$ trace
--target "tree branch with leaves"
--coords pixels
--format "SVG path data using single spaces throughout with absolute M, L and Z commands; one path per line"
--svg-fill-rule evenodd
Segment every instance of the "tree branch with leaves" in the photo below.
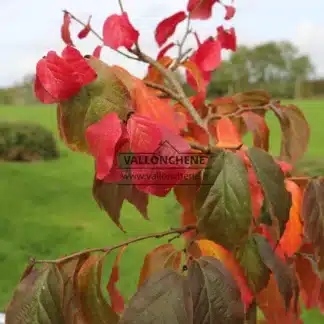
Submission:
M 140 33 L 132 24 L 125 7 L 119 0 L 120 13 L 110 15 L 103 24 L 103 36 L 91 27 L 91 17 L 85 23 L 65 9 L 60 36 L 67 45 L 60 56 L 52 50 L 38 62 L 36 68 L 35 95 L 43 104 L 57 104 L 57 124 L 61 139 L 72 150 L 91 155 L 96 160 L 92 192 L 99 208 L 104 209 L 117 227 L 126 232 L 121 222 L 121 208 L 125 202 L 132 204 L 144 218 L 148 219 L 149 196 L 164 198 L 172 192 L 182 207 L 181 227 L 128 239 L 109 247 L 88 249 L 53 260 L 32 259 L 26 268 L 6 312 L 6 323 L 111 323 L 155 323 L 156 318 L 173 323 L 257 323 L 257 308 L 262 310 L 266 323 L 293 323 L 300 318 L 299 294 L 307 307 L 322 307 L 324 300 L 320 292 L 323 287 L 324 220 L 322 204 L 323 178 L 294 177 L 294 165 L 306 152 L 310 135 L 310 128 L 301 110 L 293 105 L 284 105 L 272 99 L 267 91 L 258 90 L 207 100 L 206 95 L 211 76 L 221 64 L 222 49 L 236 51 L 236 35 L 233 27 L 215 26 L 217 33 L 201 42 L 190 21 L 211 19 L 213 6 L 225 9 L 224 19 L 230 21 L 235 14 L 235 7 L 213 0 L 189 0 L 186 10 L 179 11 L 157 24 L 154 36 L 160 49 L 155 59 L 140 48 Z M 146 254 L 139 278 L 137 290 L 127 304 L 117 285 L 120 279 L 119 268 L 123 253 L 128 246 L 147 239 L 163 240 L 166 236 L 170 239 Z M 99 58 L 104 45 L 127 58 L 147 63 L 148 71 L 143 79 L 135 77 L 120 66 L 109 66 Z M 82 39 L 93 33 L 100 42 L 91 55 L 83 56 L 75 46 L 70 33 L 70 23 L 78 23 L 82 27 L 77 38 Z M 282 135 L 280 156 L 274 157 L 270 152 L 270 130 L 264 117 L 271 112 L 279 119 Z M 101 288 L 104 278 L 102 268 L 105 260 L 118 250 L 106 288 L 110 302 L 105 299 Z M 180 67 L 185 69 L 186 81 L 196 94 L 188 97 L 176 74 Z M 186 24 L 184 35 L 177 41 L 171 41 L 180 23 Z M 190 34 L 196 38 L 197 49 L 185 48 Z M 309 279 L 318 288 L 316 298 L 310 299 Z M 250 147 L 243 142 L 246 133 L 252 133 L 253 143 Z M 169 50 L 178 47 L 177 57 L 168 56 Z M 181 247 L 172 243 L 181 238 Z

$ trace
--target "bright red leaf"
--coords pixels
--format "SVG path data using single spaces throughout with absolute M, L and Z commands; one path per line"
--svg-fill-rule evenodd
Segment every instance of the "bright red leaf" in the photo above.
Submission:
M 206 20 L 210 18 L 212 14 L 212 9 L 213 5 L 217 2 L 219 2 L 219 0 L 189 0 L 187 7 L 188 12 L 190 13 L 190 17 L 191 19 L 195 19 Z
M 86 138 L 89 148 L 90 153 L 95 157 L 96 161 L 96 175 L 97 179 L 102 180 L 109 174 L 112 168 L 114 163 L 117 143 L 119 142 L 122 136 L 123 130 L 121 122 L 118 117 L 117 113 L 109 113 L 98 122 L 89 126 L 86 131 Z
M 112 310 L 115 312 L 120 313 L 124 311 L 125 302 L 123 297 L 117 288 L 116 285 L 120 278 L 119 273 L 119 265 L 121 257 L 125 250 L 127 246 L 122 246 L 124 247 L 121 247 L 118 253 L 113 265 L 112 270 L 109 281 L 106 287 L 110 297 Z
M 125 47 L 129 49 L 137 42 L 139 37 L 139 33 L 131 24 L 128 17 L 127 12 L 120 15 L 114 14 L 108 17 L 105 22 L 103 26 L 103 34 L 104 44 L 109 47 L 116 50 L 121 47 Z
M 82 87 L 95 80 L 97 76 L 96 73 L 82 56 L 78 50 L 70 46 L 67 46 L 62 53 L 62 57 L 58 56 L 55 51 L 50 51 L 47 55 L 38 62 L 36 68 L 35 93 L 39 100 L 45 103 L 52 103 L 66 100 L 78 93 Z
M 225 18 L 225 20 L 229 20 L 233 18 L 236 12 L 236 11 L 235 7 L 231 6 L 229 6 L 225 5 L 224 7 L 226 11 L 225 16 L 224 20 Z
M 219 41 L 212 38 L 209 38 L 203 42 L 199 47 L 195 53 L 194 56 L 193 60 L 202 71 L 206 72 L 210 72 L 214 70 L 220 65 L 221 61 L 221 45 Z
M 174 44 L 173 42 L 169 44 L 162 48 L 159 52 L 157 58 L 157 60 L 161 59 L 167 52 L 169 50 L 175 46 L 175 42 Z
M 235 51 L 236 51 L 237 47 L 237 40 L 235 30 L 233 27 L 227 30 L 225 30 L 223 26 L 219 26 L 217 29 L 217 38 L 221 44 L 221 47 L 224 49 Z
M 79 39 L 82 39 L 86 37 L 89 33 L 91 29 L 90 23 L 91 19 L 91 16 L 90 16 L 86 25 L 79 33 L 78 36 Z
M 181 22 L 186 18 L 186 14 L 184 11 L 180 11 L 165 19 L 160 22 L 156 28 L 155 33 L 155 39 L 158 45 L 161 46 L 173 35 L 176 29 L 177 25 Z
M 162 134 L 160 129 L 157 124 L 148 118 L 139 115 L 133 114 L 127 123 L 127 128 L 130 140 L 130 148 L 133 153 L 152 153 L 157 149 L 161 142 L 162 138 Z
M 101 53 L 102 49 L 102 46 L 100 45 L 98 45 L 94 50 L 92 55 L 97 58 L 100 58 Z
M 61 37 L 65 44 L 67 45 L 74 46 L 73 42 L 71 38 L 70 29 L 71 19 L 70 15 L 66 12 L 64 12 L 63 21 L 63 23 L 61 27 Z

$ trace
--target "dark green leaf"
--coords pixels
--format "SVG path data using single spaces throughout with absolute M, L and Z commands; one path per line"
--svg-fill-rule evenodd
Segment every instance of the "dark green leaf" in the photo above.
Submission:
M 6 311 L 6 324 L 61 324 L 66 323 L 64 320 L 62 308 L 63 286 L 63 281 L 58 268 L 54 265 L 47 265 L 39 270 L 34 268 L 19 284 L 14 293 L 14 295 Z
M 315 250 L 316 259 L 318 263 L 318 269 L 322 277 L 324 277 L 324 178 L 320 177 L 322 178 L 313 179 L 309 182 L 304 192 L 301 212 L 301 216 L 304 222 L 304 232 L 307 238 L 313 246 Z
M 247 171 L 240 157 L 234 153 L 230 152 L 221 151 L 217 154 L 210 156 L 208 164 L 204 172 L 202 183 L 196 199 L 196 205 L 198 220 L 198 230 L 209 239 L 218 243 L 230 250 L 240 245 L 245 241 L 248 234 L 252 219 L 251 202 Z
M 268 153 L 258 148 L 250 148 L 247 153 L 258 179 L 263 189 L 266 207 L 270 214 L 272 219 L 278 218 L 279 223 L 280 237 L 283 233 L 287 222 L 289 218 L 290 210 L 292 202 L 291 199 L 291 195 L 286 189 L 284 175 L 280 168 Z
M 202 257 L 197 261 L 193 261 L 188 270 L 188 281 L 192 295 L 194 311 L 194 318 L 193 323 L 208 324 L 212 323 L 225 324 L 235 324 L 244 323 L 244 307 L 241 298 L 240 291 L 235 282 L 231 274 L 220 261 L 212 257 Z
M 190 291 L 186 281 L 185 277 L 170 269 L 164 269 L 151 275 L 143 284 L 131 299 L 120 320 L 119 324 L 158 324 L 162 323 L 183 324 L 193 324 L 193 316 L 192 301 Z
M 266 238 L 260 235 L 256 235 L 255 238 L 261 258 L 264 263 L 267 267 L 274 275 L 277 282 L 280 293 L 284 299 L 286 310 L 288 310 L 290 306 L 290 303 L 294 295 L 297 296 L 296 301 L 298 301 L 298 287 L 297 280 L 289 266 L 281 260 L 279 256 L 277 256 L 269 243 Z M 297 305 L 295 305 L 295 309 L 297 309 Z
M 243 269 L 249 285 L 252 290 L 257 293 L 258 292 L 265 288 L 268 282 L 270 276 L 270 272 L 263 262 L 258 250 L 258 246 L 255 240 L 255 234 L 249 237 L 248 241 L 240 248 L 236 252 L 236 257 Z
M 91 255 L 83 264 L 78 273 L 77 278 L 77 291 L 80 298 L 81 309 L 83 317 L 85 318 L 87 323 L 96 324 L 114 324 L 118 323 L 119 317 L 112 309 L 111 307 L 102 295 L 101 287 L 102 269 L 105 255 Z

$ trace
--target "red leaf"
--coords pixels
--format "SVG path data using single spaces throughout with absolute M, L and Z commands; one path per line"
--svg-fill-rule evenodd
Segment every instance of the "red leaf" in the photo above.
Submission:
M 102 49 L 102 46 L 100 45 L 98 45 L 95 49 L 92 55 L 93 56 L 97 58 L 100 58 L 101 53 Z
M 157 59 L 158 60 L 165 56 L 165 55 L 169 49 L 173 48 L 175 46 L 175 42 L 174 44 L 173 42 L 169 44 L 162 48 L 158 54 Z
M 183 21 L 186 17 L 186 15 L 184 11 L 180 11 L 165 19 L 160 22 L 156 28 L 155 33 L 155 39 L 159 47 L 163 45 L 174 33 L 178 24 Z
M 190 254 L 191 254 L 196 258 L 203 256 L 210 256 L 220 260 L 231 273 L 239 288 L 241 293 L 241 297 L 246 309 L 248 309 L 251 304 L 253 300 L 253 296 L 252 292 L 248 286 L 243 270 L 232 254 L 220 245 L 217 244 L 210 240 L 202 239 L 193 242 L 188 249 Z
M 95 157 L 96 161 L 96 175 L 97 179 L 102 180 L 109 174 L 112 168 L 115 157 L 116 148 L 117 144 L 121 138 L 123 131 L 122 127 L 121 122 L 118 117 L 117 113 L 109 113 L 98 122 L 89 126 L 86 131 L 86 138 L 89 148 L 89 152 Z
M 69 14 L 66 12 L 64 12 L 63 23 L 61 27 L 61 37 L 65 44 L 69 45 L 74 46 L 72 39 L 71 40 L 70 30 L 69 30 L 71 22 L 71 18 Z
M 258 147 L 266 151 L 270 150 L 269 149 L 269 129 L 266 123 L 264 118 L 250 111 L 249 112 L 245 112 L 241 114 L 242 117 L 246 125 L 248 130 L 252 132 L 253 136 L 253 142 L 254 146 Z
M 193 89 L 196 89 L 199 94 L 203 97 L 202 100 L 206 99 L 205 98 L 206 88 L 209 81 L 205 80 L 204 79 L 204 74 L 193 60 L 187 60 L 181 64 L 186 70 L 187 78 L 188 82 Z M 208 74 L 209 76 L 209 72 L 207 72 Z
M 223 49 L 232 50 L 232 51 L 236 51 L 237 47 L 237 42 L 235 30 L 233 27 L 227 30 L 225 30 L 223 26 L 219 26 L 217 29 L 217 38 L 220 42 Z
M 189 122 L 187 126 L 188 129 L 186 133 L 185 131 L 185 136 L 188 136 L 194 138 L 195 141 L 200 144 L 206 146 L 208 146 L 209 140 L 209 136 L 205 130 L 195 122 Z
M 220 65 L 221 61 L 221 45 L 219 41 L 212 38 L 205 40 L 199 47 L 194 55 L 194 59 L 193 60 L 202 71 L 206 72 L 210 72 L 214 70 Z
M 34 84 L 34 92 L 36 96 L 42 103 L 46 104 L 50 104 L 57 103 L 57 99 L 53 97 L 52 96 L 49 92 L 47 92 L 40 81 L 38 76 L 36 75 L 35 81 Z
M 151 121 L 149 118 L 134 114 L 133 114 L 129 120 L 128 119 L 127 128 L 130 140 L 130 148 L 133 153 L 152 153 L 157 149 L 161 142 L 162 136 L 160 128 L 157 126 L 156 122 Z
M 141 164 L 132 168 L 133 182 L 137 187 L 141 191 L 161 197 L 166 196 L 175 185 L 183 180 L 188 172 L 190 164 L 189 165 L 183 157 L 190 152 L 190 145 L 181 137 L 173 133 L 166 127 L 160 125 L 162 133 L 162 143 L 154 153 L 148 156 L 149 164 Z M 142 154 L 140 157 L 145 158 Z
M 219 0 L 189 0 L 187 7 L 188 12 L 190 12 L 190 17 L 191 19 L 195 19 L 206 20 L 210 18 L 212 14 L 212 9 L 213 5 L 217 2 L 219 2 Z
M 108 17 L 105 22 L 103 26 L 103 34 L 104 44 L 109 47 L 116 50 L 121 47 L 125 47 L 129 49 L 137 42 L 139 37 L 139 33 L 131 24 L 128 17 L 127 13 L 124 13 L 120 15 L 115 14 Z
M 119 277 L 119 268 L 120 259 L 127 246 L 122 246 L 124 247 L 121 247 L 114 262 L 112 270 L 109 281 L 107 285 L 107 290 L 109 294 L 111 301 L 111 306 L 113 311 L 116 312 L 120 313 L 124 311 L 124 306 L 125 304 L 123 296 L 120 293 L 116 286 L 116 284 L 120 278 Z
M 229 20 L 233 18 L 236 12 L 236 11 L 235 7 L 231 6 L 229 6 L 225 5 L 224 7 L 226 11 L 225 18 L 223 19 L 228 20 Z
M 77 80 L 80 85 L 84 85 L 88 84 L 96 79 L 97 75 L 96 73 L 90 66 L 85 59 L 78 50 L 73 47 L 69 46 L 68 46 L 63 50 L 62 55 L 63 59 L 71 66 L 73 70 Z
M 79 39 L 82 39 L 86 37 L 89 33 L 91 29 L 90 23 L 91 19 L 91 16 L 90 16 L 86 25 L 79 33 L 78 36 Z
M 292 171 L 293 167 L 293 165 L 288 163 L 284 161 L 281 161 L 277 159 L 274 159 L 275 161 L 280 167 L 283 173 L 285 174 L 291 171 Z

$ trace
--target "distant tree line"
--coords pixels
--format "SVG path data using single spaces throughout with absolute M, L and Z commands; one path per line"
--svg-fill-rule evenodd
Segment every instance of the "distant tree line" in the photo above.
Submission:
M 223 61 L 221 66 L 213 73 L 212 80 L 208 90 L 208 95 L 211 97 L 223 96 L 233 93 L 255 89 L 265 89 L 270 92 L 273 97 L 282 98 L 304 98 L 317 96 L 324 97 L 324 79 L 314 79 L 315 69 L 309 57 L 300 53 L 297 47 L 291 43 L 286 41 L 280 42 L 268 42 L 251 47 L 245 46 L 239 46 L 236 52 L 232 53 L 228 60 Z M 25 105 L 37 103 L 33 90 L 34 75 L 28 75 L 19 83 L 11 87 L 0 89 L 0 104 Z

